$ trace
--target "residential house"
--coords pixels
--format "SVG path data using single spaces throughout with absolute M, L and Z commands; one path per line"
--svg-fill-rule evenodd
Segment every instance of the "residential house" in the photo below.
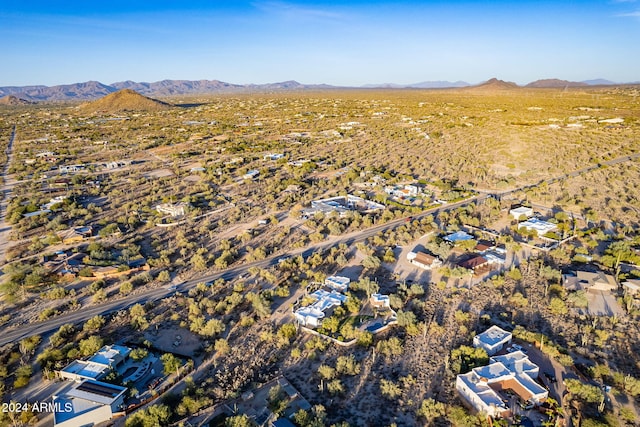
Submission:
M 617 282 L 614 276 L 606 274 L 601 271 L 593 272 L 577 270 L 579 271 L 563 274 L 563 284 L 565 289 L 573 291 L 582 290 L 597 292 L 598 291 L 605 291 L 609 292 L 617 290 L 618 286 Z
M 127 388 L 107 383 L 91 380 L 86 380 L 64 393 L 53 397 L 53 402 L 55 406 L 54 417 L 54 427 L 79 427 L 92 426 L 112 419 L 116 414 L 123 413 L 124 400 Z
M 252 169 L 254 170 L 250 170 L 245 173 L 242 178 L 245 179 L 254 179 L 260 174 L 259 170 Z
M 44 209 L 42 210 L 35 211 L 33 212 L 25 213 L 22 215 L 24 218 L 28 218 L 37 216 L 50 213 L 52 211 L 49 209 Z
M 524 221 L 518 224 L 518 230 L 523 228 L 529 231 L 536 231 L 539 236 L 542 236 L 547 233 L 556 230 L 557 226 L 556 224 L 535 218 L 531 218 L 526 221 Z
M 490 328 L 474 337 L 473 342 L 474 347 L 479 348 L 483 348 L 487 353 L 490 356 L 494 355 L 511 342 L 512 338 L 512 334 L 493 324 Z
M 348 297 L 333 290 L 329 292 L 321 289 L 310 294 L 310 297 L 314 298 L 315 302 L 309 306 L 302 307 L 295 311 L 294 315 L 296 319 L 301 325 L 306 326 L 316 327 L 320 326 L 324 317 L 326 312 L 333 308 L 342 305 Z
M 532 208 L 530 207 L 523 206 L 519 206 L 519 207 L 511 209 L 509 212 L 510 215 L 517 220 L 524 216 L 524 217 L 529 218 L 533 216 L 534 212 Z
M 181 202 L 176 204 L 168 203 L 161 204 L 156 206 L 156 210 L 161 213 L 167 214 L 173 217 L 184 216 L 189 206 L 188 203 Z
M 470 270 L 472 270 L 475 275 L 480 275 L 486 272 L 490 269 L 490 263 L 488 259 L 481 255 L 475 254 L 468 258 L 459 262 L 458 261 L 458 266 Z
M 388 295 L 384 295 L 376 293 L 375 293 L 371 295 L 370 300 L 371 305 L 375 308 L 382 309 L 390 309 L 390 296 Z
M 348 288 L 351 280 L 347 277 L 341 276 L 330 276 L 325 279 L 324 285 L 328 287 L 337 291 L 341 292 L 345 292 Z
M 111 345 L 103 347 L 86 360 L 75 360 L 62 369 L 56 372 L 59 378 L 78 382 L 85 380 L 98 380 L 107 375 L 110 371 L 118 368 L 123 365 L 132 350 L 128 347 L 117 345 Z
M 67 198 L 68 200 L 68 196 L 62 195 L 61 196 L 57 196 L 53 198 L 48 202 L 47 203 L 40 206 L 42 210 L 47 210 L 51 209 L 56 205 L 63 203 Z
M 92 236 L 93 230 L 91 226 L 87 226 L 83 227 L 77 227 L 57 232 L 56 234 L 64 244 L 71 244 L 80 242 Z
M 426 270 L 431 270 L 439 267 L 443 264 L 441 260 L 437 257 L 427 253 L 420 251 L 414 252 L 412 251 L 407 255 L 407 259 L 413 264 L 417 266 Z
M 79 172 L 85 170 L 85 165 L 79 164 L 78 165 L 74 165 L 62 166 L 61 165 L 59 169 L 61 174 L 62 173 Z
M 458 375 L 456 381 L 456 389 L 465 400 L 479 412 L 483 412 L 492 417 L 499 418 L 510 416 L 510 411 L 499 392 L 510 390 L 518 395 L 520 399 L 538 405 L 542 404 L 548 397 L 548 391 L 535 381 L 539 373 L 539 367 L 531 362 L 523 352 L 518 351 L 502 356 L 497 356 L 490 358 L 490 364 L 485 366 L 475 368 L 468 373 Z

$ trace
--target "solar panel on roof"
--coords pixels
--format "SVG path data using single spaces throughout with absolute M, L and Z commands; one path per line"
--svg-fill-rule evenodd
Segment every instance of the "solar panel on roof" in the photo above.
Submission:
M 84 382 L 77 387 L 77 391 L 78 390 L 102 396 L 109 397 L 114 397 L 118 395 L 122 390 L 117 388 L 108 386 L 104 383 L 100 384 L 91 382 Z

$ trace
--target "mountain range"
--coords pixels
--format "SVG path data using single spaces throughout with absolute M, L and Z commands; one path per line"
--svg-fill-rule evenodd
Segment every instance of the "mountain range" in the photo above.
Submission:
M 39 101 L 68 101 L 97 99 L 122 89 L 131 89 L 142 95 L 167 96 L 245 92 L 285 91 L 331 89 L 346 88 L 322 84 L 302 84 L 296 81 L 291 81 L 263 84 L 249 84 L 243 85 L 224 82 L 217 80 L 163 80 L 151 83 L 128 81 L 118 82 L 107 85 L 96 81 L 53 86 L 36 85 L 32 86 L 12 86 L 0 87 L 0 97 L 12 95 L 23 100 L 34 102 Z M 446 81 L 427 81 L 406 85 L 390 83 L 365 85 L 360 88 L 390 88 L 394 89 L 409 88 L 434 89 L 480 87 L 493 82 L 494 89 L 499 80 L 493 79 L 475 86 L 463 81 L 450 82 Z M 523 87 L 536 88 L 558 88 L 580 86 L 604 85 L 619 84 L 603 79 L 588 80 L 581 82 L 573 82 L 555 79 L 544 79 L 530 83 Z M 516 88 L 521 87 L 512 82 L 508 88 Z

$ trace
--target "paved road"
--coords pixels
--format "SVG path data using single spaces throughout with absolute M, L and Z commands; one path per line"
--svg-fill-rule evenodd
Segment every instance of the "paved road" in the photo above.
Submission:
M 315 252 L 321 250 L 325 250 L 341 244 L 353 245 L 377 234 L 398 226 L 406 222 L 405 217 L 385 223 L 367 229 L 334 238 L 329 241 L 310 246 L 286 253 L 277 254 L 260 261 L 252 262 L 211 274 L 202 276 L 179 284 L 173 289 L 162 287 L 96 305 L 88 306 L 73 312 L 64 313 L 59 316 L 41 322 L 19 325 L 12 328 L 7 328 L 0 337 L 0 346 L 37 334 L 45 334 L 53 331 L 66 323 L 78 323 L 83 322 L 96 315 L 103 315 L 127 308 L 137 303 L 145 303 L 149 301 L 155 301 L 169 296 L 174 292 L 187 292 L 201 282 L 215 281 L 220 278 L 230 280 L 247 273 L 251 267 L 266 268 L 277 264 L 277 260 L 283 257 L 301 255 L 306 258 Z M 477 201 L 479 197 L 473 197 L 468 199 L 428 210 L 412 217 L 415 219 L 456 208 Z M 488 197 L 483 195 L 482 199 Z
M 62 324 L 83 322 L 98 314 L 106 314 L 126 308 L 137 303 L 142 303 L 161 299 L 170 295 L 174 290 L 165 287 L 158 288 L 117 300 L 91 306 L 44 321 L 25 325 L 20 325 L 12 330 L 5 331 L 0 338 L 0 346 L 37 334 L 44 334 L 59 328 Z M 277 254 L 260 261 L 253 262 L 212 274 L 199 277 L 177 285 L 176 290 L 180 292 L 186 292 L 200 282 L 214 281 L 221 277 L 227 280 L 246 274 L 251 267 L 266 268 L 276 264 L 280 257 L 301 255 L 306 257 L 320 250 L 325 250 L 341 244 L 353 245 L 375 235 L 403 224 L 407 218 L 401 218 L 386 223 L 374 226 L 368 229 L 333 238 L 329 241 L 310 246 L 286 253 Z M 635 159 L 640 158 L 640 152 L 586 167 L 561 176 L 541 181 L 535 184 L 527 185 L 501 192 L 482 191 L 479 195 L 458 202 L 440 206 L 413 216 L 415 220 L 429 215 L 433 215 L 475 202 L 480 202 L 489 197 L 500 198 L 513 193 L 537 186 L 544 182 L 550 183 L 596 169 L 604 165 L 612 165 Z

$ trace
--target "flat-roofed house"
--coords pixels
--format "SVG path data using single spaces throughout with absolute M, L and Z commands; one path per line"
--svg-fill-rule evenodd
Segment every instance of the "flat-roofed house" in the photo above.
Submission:
M 321 289 L 308 295 L 316 300 L 314 303 L 308 306 L 300 308 L 294 312 L 294 315 L 299 324 L 306 326 L 317 327 L 321 325 L 327 311 L 334 307 L 342 305 L 347 300 L 347 296 L 334 291 L 329 292 Z
M 483 412 L 492 417 L 497 418 L 510 416 L 510 412 L 499 393 L 505 390 L 511 390 L 523 400 L 538 405 L 542 404 L 548 397 L 548 391 L 535 381 L 539 372 L 539 367 L 530 361 L 524 352 L 519 351 L 505 355 L 492 357 L 488 365 L 475 368 L 469 373 L 458 375 L 456 381 L 456 389 L 465 400 L 479 412 Z
M 64 244 L 71 244 L 80 242 L 92 236 L 93 230 L 91 226 L 86 226 L 82 227 L 77 227 L 57 232 L 56 234 Z
M 76 360 L 57 372 L 59 378 L 75 381 L 92 380 L 98 380 L 104 377 L 112 370 L 116 369 L 123 364 L 127 357 L 130 353 L 131 349 L 124 346 L 112 345 L 110 346 L 105 346 L 86 360 Z
M 483 348 L 490 357 L 500 351 L 506 345 L 512 341 L 512 334 L 493 324 L 490 328 L 474 337 L 473 342 L 474 347 Z
M 52 397 L 55 406 L 54 417 L 54 427 L 79 427 L 92 426 L 112 419 L 115 413 L 122 412 L 125 395 L 128 388 L 92 380 L 86 380 L 61 395 Z
M 156 211 L 162 213 L 167 214 L 173 217 L 184 216 L 188 207 L 190 206 L 189 204 L 182 202 L 176 204 L 168 203 L 160 204 L 155 207 Z
M 375 308 L 385 308 L 389 309 L 390 307 L 390 299 L 389 295 L 384 295 L 376 293 L 375 293 L 371 295 L 370 300 L 371 305 Z
M 557 226 L 556 224 L 545 221 L 535 218 L 531 218 L 526 221 L 524 221 L 518 224 L 518 230 L 523 228 L 529 231 L 536 231 L 539 236 L 542 236 L 547 233 L 556 230 Z
M 522 206 L 518 207 L 510 210 L 509 212 L 512 217 L 518 220 L 519 219 L 524 216 L 524 217 L 528 218 L 534 215 L 534 210 L 530 207 Z
M 325 279 L 324 284 L 330 288 L 334 289 L 341 292 L 345 292 L 348 288 L 351 280 L 347 277 L 341 276 L 330 276 Z

